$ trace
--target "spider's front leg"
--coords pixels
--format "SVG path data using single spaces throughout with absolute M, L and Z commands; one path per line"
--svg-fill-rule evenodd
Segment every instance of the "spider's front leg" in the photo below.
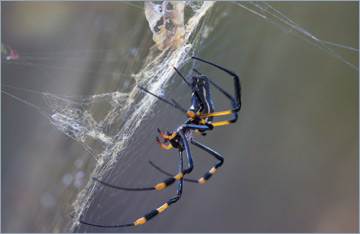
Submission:
M 161 143 L 158 137 L 156 137 L 156 140 L 159 146 L 167 150 L 171 149 L 173 147 L 171 143 L 168 145 L 168 146 Z M 164 143 L 168 141 L 164 140 Z
M 167 132 L 165 134 L 161 132 L 159 128 L 157 130 L 161 137 L 164 139 L 163 142 L 164 143 L 168 142 L 177 136 L 177 132 L 173 133 Z M 163 148 L 168 150 L 172 148 L 174 146 L 171 143 L 167 146 L 161 143 L 158 137 L 156 137 L 156 140 L 159 146 Z

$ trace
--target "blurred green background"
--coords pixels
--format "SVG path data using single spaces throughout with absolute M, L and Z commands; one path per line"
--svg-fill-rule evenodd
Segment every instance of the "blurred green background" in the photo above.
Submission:
M 80 225 L 75 232 L 358 232 L 359 223 L 358 98 L 358 72 L 334 57 L 289 33 L 285 33 L 257 16 L 230 2 L 218 2 L 214 7 L 204 23 L 208 36 L 202 40 L 195 55 L 235 71 L 241 79 L 243 107 L 235 124 L 216 128 L 205 137 L 195 136 L 198 141 L 210 147 L 224 156 L 225 162 L 209 182 L 199 185 L 186 183 L 180 201 L 149 222 L 139 227 L 116 229 L 103 229 Z M 60 95 L 89 95 L 115 91 L 128 92 L 135 83 L 130 77 L 119 75 L 135 73 L 140 69 L 153 42 L 143 11 L 143 3 L 105 2 L 1 2 L 2 42 L 11 45 L 20 55 L 20 60 L 2 63 L 2 84 Z M 2 232 L 44 232 L 67 231 L 72 209 L 71 205 L 84 184 L 89 180 L 88 176 L 96 161 L 82 146 L 53 127 L 49 121 L 34 108 L 2 93 Z M 176 150 L 166 151 L 157 146 L 155 139 L 157 135 L 156 128 L 172 131 L 187 119 L 178 110 L 169 108 L 166 104 L 158 103 L 149 117 L 143 122 L 117 165 L 106 177 L 107 181 L 118 185 L 138 187 L 155 185 L 166 177 L 151 167 L 147 161 L 152 160 L 165 169 L 175 173 L 178 167 Z M 272 6 L 320 39 L 358 48 L 359 25 L 358 2 L 271 2 Z M 105 224 L 118 224 L 131 222 L 165 202 L 176 193 L 176 186 L 163 191 L 137 192 L 116 191 L 102 186 L 85 214 L 84 220 Z M 194 66 L 227 91 L 233 92 L 233 81 L 226 74 L 198 62 L 190 61 L 180 70 L 190 79 L 190 66 Z M 190 90 L 177 76 L 163 95 L 168 99 L 175 99 L 184 106 L 190 106 Z M 215 160 L 205 153 L 192 147 L 195 165 L 191 178 L 198 178 L 214 164 Z M 42 107 L 42 95 L 2 87 L 6 92 Z M 214 89 L 213 96 L 216 110 L 226 110 L 230 103 Z M 336 48 L 337 52 L 353 64 L 359 64 L 357 52 Z

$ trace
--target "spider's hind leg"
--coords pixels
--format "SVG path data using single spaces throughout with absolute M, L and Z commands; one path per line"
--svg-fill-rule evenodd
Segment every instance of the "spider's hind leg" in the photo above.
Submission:
M 165 203 L 156 209 L 153 210 L 149 212 L 142 217 L 131 223 L 126 224 L 114 225 L 110 225 L 96 224 L 80 220 L 80 223 L 88 225 L 97 227 L 110 228 L 114 228 L 131 226 L 135 226 L 140 225 L 148 221 L 166 209 L 171 205 L 176 202 L 181 198 L 183 185 L 183 178 L 181 178 L 178 182 L 177 195 L 174 197 L 170 199 Z M 179 151 L 179 172 L 180 174 L 183 170 L 183 164 L 182 151 Z
M 191 143 L 196 146 L 204 150 L 219 160 L 208 172 L 204 174 L 204 176 L 199 179 L 197 183 L 201 184 L 208 180 L 223 163 L 224 162 L 224 158 L 218 153 L 206 146 L 192 139 L 191 138 Z
M 197 180 L 186 178 L 184 178 L 184 181 L 192 182 L 201 184 L 210 179 L 210 178 L 220 166 L 222 166 L 224 159 L 221 155 L 208 147 L 192 139 L 191 142 L 194 145 L 204 150 L 219 160 L 214 166 L 199 179 Z M 172 176 L 170 173 L 162 169 L 158 166 L 154 164 L 154 163 L 150 161 L 149 163 L 156 169 L 161 172 L 167 175 Z

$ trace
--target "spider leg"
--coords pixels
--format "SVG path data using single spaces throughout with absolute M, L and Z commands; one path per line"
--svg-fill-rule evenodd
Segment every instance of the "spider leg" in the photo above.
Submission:
M 223 163 L 224 159 L 220 154 L 198 142 L 192 139 L 191 138 L 191 143 L 200 148 L 204 150 L 215 157 L 215 158 L 219 160 L 208 172 L 204 174 L 205 175 L 198 180 L 184 178 L 185 181 L 202 184 L 203 183 L 208 180 Z M 171 176 L 171 174 L 165 171 L 150 161 L 149 163 L 155 168 L 161 172 L 167 175 Z
M 195 130 L 194 133 L 204 136 L 208 135 L 207 134 L 207 132 L 206 131 L 202 132 L 201 132 L 197 130 Z
M 177 136 L 177 132 L 175 132 L 171 135 L 169 136 L 162 133 L 159 128 L 157 130 L 158 132 L 161 136 L 162 137 L 165 139 L 171 140 L 172 139 Z
M 172 177 L 170 177 L 162 182 L 152 187 L 136 188 L 121 187 L 119 186 L 113 185 L 93 177 L 93 179 L 102 184 L 109 187 L 120 190 L 133 191 L 155 190 L 160 190 L 172 184 L 176 181 L 182 179 L 185 174 L 189 174 L 193 169 L 194 164 L 193 163 L 193 159 L 190 150 L 189 144 L 182 131 L 179 131 L 179 134 L 184 145 L 185 150 L 187 154 L 188 168 L 184 170 L 176 175 Z M 198 125 L 194 125 L 189 127 L 189 128 L 196 127 L 196 129 L 200 129 L 203 128 L 208 129 L 208 127 L 206 126 Z
M 188 116 L 192 117 L 188 119 L 183 126 L 191 126 L 193 127 L 188 127 L 194 129 L 201 131 L 201 130 L 203 131 L 208 130 L 212 130 L 214 126 L 213 125 L 211 122 L 208 122 L 203 119 L 197 115 L 196 115 L 191 111 L 187 111 Z M 203 125 L 198 125 L 188 124 L 194 121 L 195 120 L 196 120 L 200 123 Z M 198 128 L 192 126 L 201 126 L 203 127 L 198 127 Z
M 215 64 L 211 62 L 193 56 L 192 58 L 206 63 L 210 65 L 214 66 L 221 70 L 222 70 L 232 76 L 233 76 L 234 80 L 235 93 L 237 105 L 237 111 L 239 111 L 241 107 L 241 88 L 240 81 L 238 75 L 234 72 L 228 69 L 221 66 Z
M 142 217 L 131 223 L 126 224 L 114 225 L 107 225 L 90 223 L 85 221 L 80 220 L 80 223 L 88 225 L 97 227 L 110 228 L 115 228 L 131 226 L 136 226 L 144 223 L 148 221 L 166 209 L 171 205 L 179 200 L 182 194 L 183 182 L 183 178 L 181 178 L 178 182 L 177 195 L 169 200 L 169 201 L 165 203 L 161 206 L 149 212 Z M 182 152 L 183 151 L 179 150 L 179 174 L 183 172 L 183 163 Z
M 240 81 L 238 75 L 230 70 L 223 67 L 215 64 L 211 62 L 195 57 L 192 57 L 192 58 L 206 63 L 213 66 L 217 67 L 218 69 L 222 70 L 232 76 L 233 76 L 234 80 L 235 97 L 236 101 L 235 105 L 234 106 L 232 102 L 233 108 L 233 109 L 226 111 L 209 113 L 205 114 L 201 114 L 200 117 L 204 118 L 212 116 L 220 116 L 224 115 L 233 114 L 236 112 L 240 111 L 241 107 L 241 88 Z M 213 122 L 213 126 L 227 125 L 228 124 L 233 123 L 237 120 L 237 116 L 235 119 L 235 116 L 233 120 L 225 121 L 214 123 Z M 218 86 L 211 82 L 211 83 L 216 87 Z M 223 93 L 227 96 L 224 92 Z
M 178 105 L 176 104 L 178 103 L 172 103 L 169 101 L 155 94 L 144 88 L 140 86 L 137 87 L 139 88 L 145 92 L 150 94 L 151 95 L 168 104 L 185 113 L 187 112 L 187 110 Z
M 94 180 L 106 186 L 110 187 L 114 189 L 130 191 L 136 191 L 155 190 L 160 190 L 172 184 L 176 181 L 182 178 L 184 175 L 190 172 L 184 171 L 172 177 L 170 177 L 162 182 L 152 187 L 134 188 L 122 187 L 114 185 L 108 183 L 93 177 Z
M 173 67 L 174 69 L 177 73 L 186 83 L 192 90 L 194 92 L 198 90 L 194 90 L 194 89 L 189 82 L 189 81 L 186 80 L 186 79 L 180 72 L 177 68 Z
M 176 69 L 178 68 L 173 67 L 174 69 L 178 74 L 186 83 L 192 90 L 192 92 L 196 95 L 199 100 L 200 100 L 200 96 L 198 92 L 199 92 L 197 88 L 196 90 L 189 82 L 190 81 L 187 81 L 185 77 L 180 73 L 181 72 Z M 201 109 L 200 111 L 202 111 Z
M 168 176 L 172 176 L 174 175 L 164 170 L 155 164 L 154 162 L 150 161 L 149 160 L 149 164 L 162 173 L 168 175 Z M 196 183 L 198 183 L 198 180 L 191 179 L 185 178 L 182 179 L 185 181 Z
M 204 176 L 200 178 L 197 182 L 200 184 L 201 184 L 208 180 L 223 163 L 224 161 L 224 159 L 220 154 L 204 145 L 192 139 L 191 138 L 191 143 L 196 146 L 204 150 L 219 160 L 208 172 L 204 174 Z
M 202 131 L 209 130 L 213 129 L 206 125 L 197 125 L 189 124 L 185 124 L 183 125 L 182 126 L 182 127 L 190 129 L 199 130 L 204 130 Z
M 172 148 L 173 146 L 170 144 L 167 146 L 161 143 L 158 137 L 156 137 L 157 142 L 159 146 L 163 148 L 168 150 Z
M 188 168 L 184 170 L 183 169 L 183 174 L 190 174 L 193 169 L 194 165 L 192 156 L 189 145 L 188 140 L 186 139 L 182 130 L 181 131 L 180 129 L 179 134 L 182 140 L 187 156 Z M 204 126 L 202 127 L 206 127 L 208 126 Z
M 178 201 L 181 198 L 183 185 L 183 178 L 181 178 L 178 182 L 177 195 L 169 200 L 169 201 L 165 203 L 161 206 L 156 209 L 153 210 L 144 215 L 143 217 L 138 219 L 133 223 L 135 227 L 136 226 L 142 224 L 148 221 L 157 215 L 162 212 L 166 209 L 171 205 Z M 183 163 L 182 152 L 184 151 L 179 150 L 179 173 L 180 175 L 183 171 Z
M 223 122 L 227 122 L 232 123 L 236 122 L 238 118 L 238 113 L 235 111 L 232 110 L 236 109 L 236 100 L 228 93 L 215 83 L 211 80 L 208 78 L 209 83 L 213 85 L 216 88 L 230 100 L 232 108 L 230 111 L 216 112 L 205 114 L 200 115 L 200 117 L 207 118 L 205 117 L 212 116 L 218 116 L 222 115 L 233 114 L 234 115 L 233 119 L 231 119 L 227 121 L 221 121 Z M 194 68 L 191 69 L 197 73 L 197 74 L 201 75 L 203 74 Z M 215 124 L 215 126 L 219 126 L 220 124 L 218 124 L 222 122 L 218 122 L 217 123 L 213 123 L 213 125 Z M 221 124 L 222 125 L 224 125 L 225 124 Z
M 195 130 L 194 133 L 197 134 L 204 136 L 208 135 L 206 134 L 208 133 L 204 130 L 200 131 L 199 130 Z M 190 118 L 184 123 L 187 124 L 192 122 L 196 119 L 193 118 Z M 209 123 L 207 124 L 211 124 L 211 125 L 213 124 Z M 198 117 L 199 119 L 199 116 Z

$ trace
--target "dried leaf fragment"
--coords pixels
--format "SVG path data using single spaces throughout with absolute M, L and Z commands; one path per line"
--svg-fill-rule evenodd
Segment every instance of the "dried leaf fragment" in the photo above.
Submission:
M 186 2 L 182 1 L 165 1 L 160 4 L 156 4 L 147 0 L 145 3 L 145 14 L 146 18 L 149 23 L 150 28 L 153 34 L 153 39 L 161 51 L 168 48 L 175 49 L 179 48 L 185 41 L 184 37 L 185 33 L 184 18 L 184 10 Z

